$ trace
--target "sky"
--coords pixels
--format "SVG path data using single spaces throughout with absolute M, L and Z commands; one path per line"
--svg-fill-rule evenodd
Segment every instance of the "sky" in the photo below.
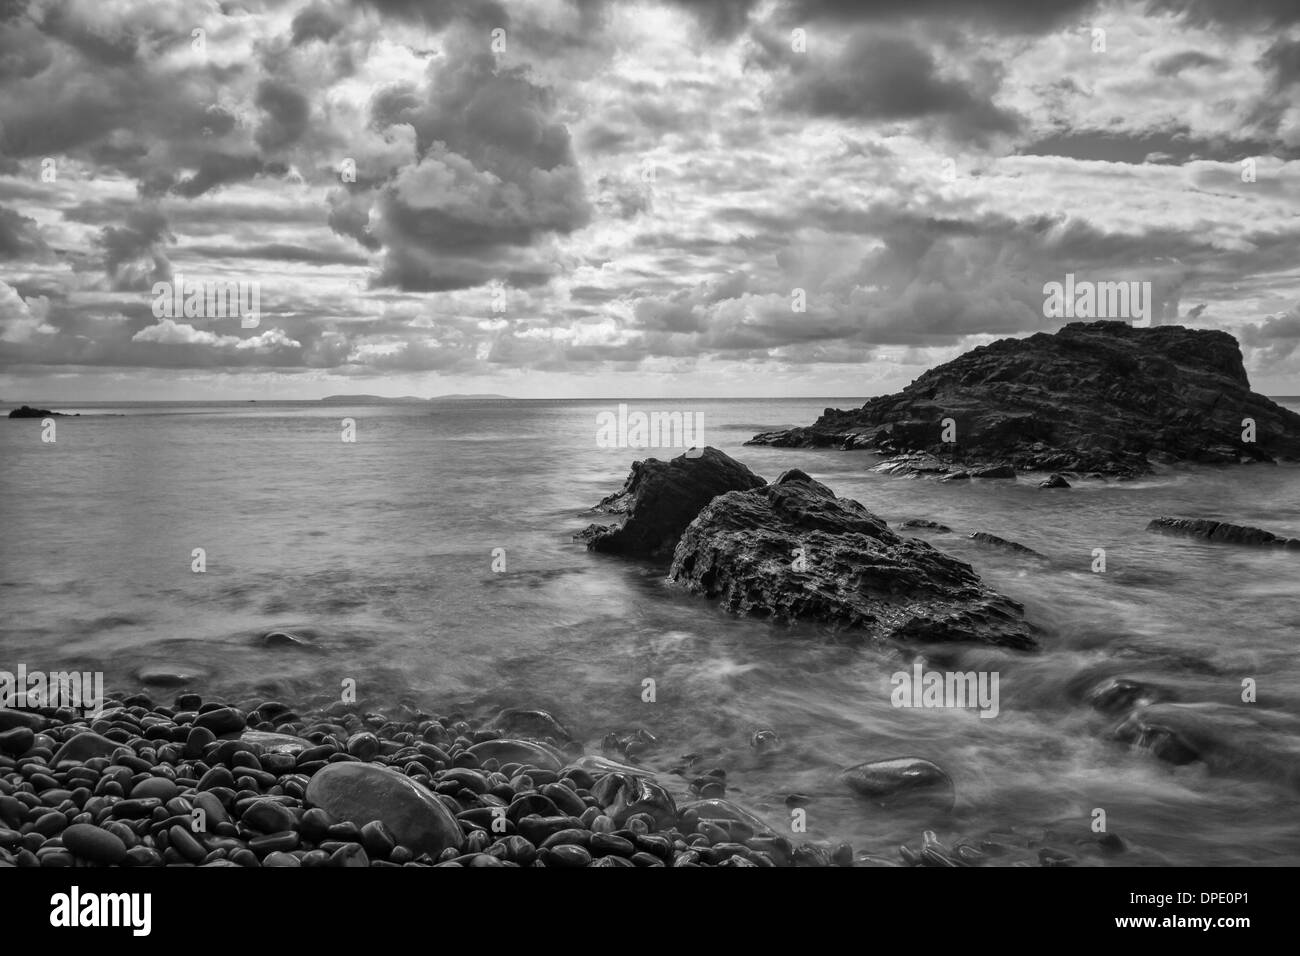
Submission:
M 988 341 L 1057 329 L 1071 318 L 1044 315 L 1044 284 L 1066 280 L 1149 283 L 1152 310 L 1134 321 L 1223 329 L 1237 336 L 1256 391 L 1300 395 L 1300 3 L 1295 0 L 743 0 L 638 2 L 459 0 L 0 0 L 0 400 L 308 399 L 339 393 L 418 395 L 484 391 L 520 397 L 864 396 L 899 390 L 928 368 Z M 206 307 L 168 314 L 169 289 L 205 291 L 229 283 L 258 305 L 252 320 Z

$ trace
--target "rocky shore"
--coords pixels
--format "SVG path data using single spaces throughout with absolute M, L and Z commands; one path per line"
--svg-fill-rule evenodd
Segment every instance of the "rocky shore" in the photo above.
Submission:
M 111 699 L 97 718 L 77 717 L 70 709 L 0 710 L 0 867 L 157 866 L 278 867 L 647 867 L 1065 865 L 1122 851 L 1122 840 L 1073 835 L 1069 851 L 1010 833 L 947 847 L 928 829 L 912 844 L 877 853 L 856 851 L 847 843 L 799 842 L 726 799 L 726 770 L 714 768 L 692 778 L 686 800 L 676 799 L 652 770 L 585 753 L 545 711 L 510 708 L 488 721 L 415 713 L 395 720 L 340 703 L 305 718 L 275 701 L 245 702 L 246 709 L 185 692 L 167 706 L 140 694 Z M 919 758 L 899 757 L 851 766 L 840 775 L 840 787 L 881 808 L 904 807 L 945 821 L 955 798 L 954 783 L 940 767 Z M 756 733 L 754 747 L 761 750 L 776 737 Z
M 1059 476 L 1131 478 L 1151 472 L 1157 464 L 1179 462 L 1227 464 L 1300 460 L 1300 415 L 1251 390 L 1237 341 L 1226 332 L 1170 326 L 1136 328 L 1123 322 L 1070 323 L 1057 332 L 996 341 L 929 370 L 900 392 L 872 399 L 858 410 L 827 409 L 814 425 L 756 435 L 748 444 L 872 450 L 889 458 L 879 469 L 893 474 L 961 479 L 1014 477 L 1017 471 L 1048 472 Z

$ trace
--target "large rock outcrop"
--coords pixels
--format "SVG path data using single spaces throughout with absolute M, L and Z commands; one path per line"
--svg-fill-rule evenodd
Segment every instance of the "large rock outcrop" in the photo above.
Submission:
M 785 622 L 817 621 L 848 629 L 869 640 L 979 642 L 1021 649 L 1036 648 L 1035 629 L 1024 620 L 1022 605 L 986 587 L 970 566 L 917 539 L 900 536 L 856 501 L 839 497 L 801 471 L 792 470 L 760 489 L 731 492 L 713 499 L 690 524 L 677 545 L 668 577 L 693 593 L 720 600 L 729 611 Z
M 593 510 L 621 518 L 616 523 L 605 525 L 593 524 L 575 536 L 575 540 L 585 541 L 589 550 L 647 557 L 669 557 L 686 527 L 714 497 L 728 492 L 762 487 L 765 482 L 746 467 L 715 448 L 706 447 L 699 457 L 691 458 L 684 454 L 667 462 L 652 458 L 635 462 L 622 490 L 602 500 Z
M 928 371 L 901 392 L 872 399 L 858 410 L 827 410 L 814 425 L 755 436 L 749 443 L 799 447 L 869 448 L 888 455 L 929 454 L 965 468 L 992 463 L 1010 464 L 1018 469 L 1054 472 L 1096 473 L 1123 477 L 1148 473 L 1157 461 L 1225 463 L 1300 459 L 1300 416 L 1251 390 L 1236 340 L 1226 332 L 1171 326 L 1136 328 L 1122 322 L 1071 323 L 1057 332 L 996 341 Z M 955 443 L 944 443 L 944 418 L 955 422 Z M 1246 418 L 1254 422 L 1254 442 L 1248 439 Z

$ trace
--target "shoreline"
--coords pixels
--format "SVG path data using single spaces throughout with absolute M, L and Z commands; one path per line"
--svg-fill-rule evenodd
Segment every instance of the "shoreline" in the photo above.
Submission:
M 926 830 L 915 848 L 901 847 L 893 858 L 779 833 L 741 807 L 714 795 L 679 804 L 648 769 L 586 754 L 546 712 L 508 707 L 493 721 L 467 721 L 462 714 L 417 714 L 410 720 L 391 720 L 342 702 L 303 717 L 275 700 L 246 711 L 184 692 L 170 706 L 138 693 L 106 700 L 103 714 L 92 720 L 52 708 L 0 713 L 0 867 L 136 866 L 351 867 L 422 866 L 965 866 L 1032 862 L 1002 858 L 1009 847 L 992 844 L 947 848 Z M 1070 851 L 1038 850 L 1039 865 L 1075 863 Z M 715 786 L 703 793 L 725 792 L 725 772 L 715 770 Z M 1120 849 L 1117 839 L 1097 851 Z

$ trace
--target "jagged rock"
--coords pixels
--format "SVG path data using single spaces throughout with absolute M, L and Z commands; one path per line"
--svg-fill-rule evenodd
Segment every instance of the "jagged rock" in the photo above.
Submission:
M 1282 547 L 1293 550 L 1300 549 L 1300 538 L 1284 538 L 1261 529 L 1207 519 L 1161 517 L 1150 521 L 1146 530 L 1194 537 L 1218 543 L 1274 547 Z
M 669 579 L 693 593 L 720 600 L 729 611 L 784 622 L 817 621 L 859 632 L 864 640 L 972 641 L 1024 649 L 1036 648 L 1035 629 L 1024 620 L 1022 605 L 985 587 L 971 567 L 916 538 L 900 536 L 856 501 L 839 497 L 801 471 L 791 469 L 769 485 L 750 491 L 729 493 L 714 499 L 687 528 L 675 550 Z
M 1032 549 L 1017 543 L 986 532 L 975 532 L 968 535 L 969 538 L 979 543 L 1012 551 L 1040 558 L 1045 558 L 1042 554 Z
M 763 487 L 763 479 L 716 448 L 706 447 L 699 458 L 689 458 L 684 454 L 667 462 L 652 458 L 635 462 L 622 490 L 603 499 L 593 510 L 622 517 L 622 522 L 610 525 L 592 525 L 574 537 L 586 542 L 588 550 L 653 557 L 670 556 L 683 531 L 704 506 L 720 494 Z
M 1063 488 L 1067 489 L 1071 487 L 1068 481 L 1062 476 L 1058 474 L 1053 474 L 1039 484 L 1040 488 L 1050 489 L 1057 488 Z
M 813 426 L 757 435 L 749 443 L 791 447 L 869 448 L 891 456 L 910 454 L 955 455 L 968 468 L 1007 463 L 1022 471 L 1093 472 L 1126 478 L 1150 472 L 1154 461 L 1218 463 L 1300 458 L 1300 416 L 1251 390 L 1236 340 L 1226 332 L 1170 326 L 1136 328 L 1122 322 L 1071 323 L 1055 333 L 995 341 L 928 371 L 901 392 L 869 400 L 860 410 L 826 410 Z M 957 444 L 941 442 L 947 417 L 955 420 Z M 1247 418 L 1255 422 L 1254 442 L 1242 441 Z
M 1013 466 L 1004 464 L 992 466 L 975 470 L 970 473 L 970 478 L 981 479 L 1016 479 L 1016 471 Z

